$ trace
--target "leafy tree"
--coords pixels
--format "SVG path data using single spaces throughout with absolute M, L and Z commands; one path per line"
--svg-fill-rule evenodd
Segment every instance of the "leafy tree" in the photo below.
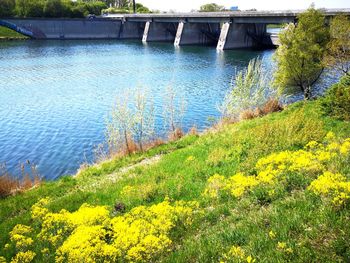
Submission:
M 223 103 L 219 108 L 220 111 L 224 117 L 228 118 L 237 119 L 242 112 L 249 110 L 254 110 L 264 105 L 273 98 L 275 94 L 274 90 L 270 88 L 270 82 L 268 79 L 268 72 L 264 72 L 261 59 L 252 59 L 246 69 L 239 71 L 231 85 L 231 90 L 226 96 Z
M 144 151 L 144 144 L 152 140 L 155 132 L 154 125 L 154 108 L 152 100 L 148 97 L 146 92 L 142 90 L 138 90 L 135 95 L 135 111 L 134 116 L 133 135 L 135 139 L 138 144 L 141 151 Z
M 15 0 L 0 0 L 0 17 L 9 17 L 13 15 L 14 13 L 15 7 L 16 5 Z
M 320 101 L 321 108 L 324 114 L 330 116 L 343 120 L 350 121 L 350 75 L 344 75 L 338 83 L 334 84 L 326 93 L 324 97 Z
M 132 95 L 126 91 L 117 98 L 109 120 L 107 124 L 107 134 L 109 153 L 114 153 L 119 151 L 122 149 L 129 154 L 134 151 L 134 140 L 137 142 L 139 150 L 143 151 L 145 143 L 149 142 L 153 139 L 154 133 L 154 109 L 152 99 L 148 97 L 146 92 L 143 90 L 138 90 Z
M 289 24 L 286 29 L 279 34 L 280 45 L 277 50 L 275 55 L 275 59 L 277 63 L 277 69 L 274 76 L 275 78 L 274 85 L 281 91 L 291 87 L 298 87 L 303 93 L 306 100 L 311 97 L 311 89 L 323 72 L 324 67 L 323 60 L 329 39 L 329 31 L 325 24 L 325 18 L 322 12 L 313 8 L 309 8 L 307 11 L 299 15 L 297 25 Z
M 44 7 L 44 12 L 46 17 L 62 17 L 67 16 L 68 11 L 66 8 L 66 7 L 61 0 L 47 0 Z
M 151 13 L 151 10 L 145 6 L 139 3 L 136 3 L 136 12 L 139 13 Z
M 79 4 L 77 5 L 73 5 L 70 10 L 70 15 L 71 17 L 80 18 L 85 17 L 89 12 L 87 10 L 85 5 Z
M 27 13 L 28 7 L 28 5 L 29 1 L 25 0 L 16 0 L 16 14 L 21 17 L 25 17 Z
M 44 1 L 30 0 L 32 1 L 28 1 L 28 4 L 25 17 L 43 17 L 44 15 Z
M 184 116 L 186 108 L 186 102 L 184 98 L 179 93 L 175 91 L 173 87 L 169 86 L 166 90 L 163 99 L 163 103 L 164 107 L 163 109 L 164 125 L 165 129 L 170 131 L 169 138 L 174 139 L 181 137 L 182 133 L 182 123 Z
M 113 1 L 115 5 L 115 7 L 120 9 L 124 9 L 129 7 L 129 4 L 130 0 L 115 0 L 117 1 Z
M 225 10 L 224 6 L 217 5 L 216 3 L 209 3 L 211 4 L 206 4 L 201 6 L 200 8 L 200 12 L 218 12 L 223 11 Z
M 97 2 L 88 3 L 86 6 L 86 8 L 89 14 L 91 14 L 100 15 L 102 10 L 107 8 L 107 6 L 104 2 L 100 1 L 95 1 Z
M 335 16 L 331 21 L 330 28 L 330 32 L 331 40 L 328 45 L 328 50 L 327 55 L 325 61 L 328 66 L 334 67 L 338 69 L 349 76 L 350 74 L 350 20 L 347 16 L 343 15 Z

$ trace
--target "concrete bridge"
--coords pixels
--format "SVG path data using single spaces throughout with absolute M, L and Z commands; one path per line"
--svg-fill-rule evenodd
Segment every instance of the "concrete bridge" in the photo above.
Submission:
M 298 15 L 304 10 L 297 10 L 295 11 L 241 11 L 210 13 L 189 13 L 167 14 L 128 14 L 112 15 L 91 19 L 56 19 L 36 18 L 16 19 L 12 18 L 0 20 L 0 25 L 10 28 L 20 33 L 28 36 L 34 39 L 138 39 L 144 42 L 161 41 L 174 43 L 175 46 L 188 45 L 209 45 L 216 46 L 218 50 L 241 48 L 260 47 L 270 47 L 276 44 L 276 36 L 272 36 L 267 33 L 267 24 L 280 24 L 292 22 L 296 22 Z M 350 9 L 325 9 L 324 12 L 328 19 L 338 14 L 345 14 L 350 16 Z

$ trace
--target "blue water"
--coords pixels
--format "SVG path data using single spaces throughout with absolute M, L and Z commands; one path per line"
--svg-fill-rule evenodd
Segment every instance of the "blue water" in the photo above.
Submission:
M 114 99 L 124 90 L 133 90 L 139 87 L 148 88 L 154 99 L 158 133 L 162 135 L 162 107 L 165 89 L 170 86 L 185 98 L 187 107 L 182 127 L 187 130 L 194 126 L 203 131 L 211 123 L 210 118 L 220 116 L 217 108 L 229 88 L 229 84 L 236 69 L 246 67 L 250 59 L 258 56 L 262 57 L 268 66 L 271 62 L 271 57 L 274 51 L 253 51 L 243 50 L 218 53 L 214 48 L 204 47 L 184 47 L 177 49 L 170 44 L 153 44 L 143 45 L 137 42 L 91 41 L 20 41 L 18 42 L 0 42 L 0 163 L 5 163 L 10 171 L 14 174 L 19 171 L 19 164 L 29 160 L 37 165 L 38 172 L 47 179 L 54 179 L 65 174 L 74 174 L 82 162 L 93 162 L 93 147 L 104 141 L 105 121 L 113 105 Z

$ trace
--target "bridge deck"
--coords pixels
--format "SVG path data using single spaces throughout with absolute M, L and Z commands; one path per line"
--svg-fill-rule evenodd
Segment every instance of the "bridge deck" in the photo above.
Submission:
M 236 11 L 214 12 L 202 12 L 180 13 L 165 13 L 143 14 L 111 14 L 103 17 L 108 18 L 121 18 L 119 19 L 128 18 L 235 18 L 240 17 L 238 18 L 261 17 L 295 17 L 301 13 L 306 11 L 304 10 L 282 10 L 280 11 Z M 334 16 L 340 13 L 343 13 L 350 16 L 350 8 L 344 8 L 342 9 L 323 9 L 326 16 Z

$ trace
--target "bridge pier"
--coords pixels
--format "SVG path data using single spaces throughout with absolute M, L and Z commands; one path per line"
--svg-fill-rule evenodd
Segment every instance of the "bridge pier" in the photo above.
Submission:
M 193 44 L 202 45 L 216 45 L 217 41 L 219 37 L 220 27 L 220 23 L 187 23 L 184 21 L 180 21 L 178 26 L 175 40 L 174 44 L 175 46 L 188 45 L 195 45 Z
M 217 47 L 218 50 L 232 49 L 257 47 L 266 46 L 272 46 L 271 40 L 267 34 L 266 29 L 266 24 L 256 24 L 252 23 L 248 24 L 241 24 L 228 22 L 224 22 L 222 26 L 220 35 Z
M 157 22 L 147 21 L 145 25 L 142 41 L 144 42 L 161 41 L 167 42 L 165 41 L 174 42 L 176 33 L 177 29 L 177 24 L 179 23 L 167 22 Z

